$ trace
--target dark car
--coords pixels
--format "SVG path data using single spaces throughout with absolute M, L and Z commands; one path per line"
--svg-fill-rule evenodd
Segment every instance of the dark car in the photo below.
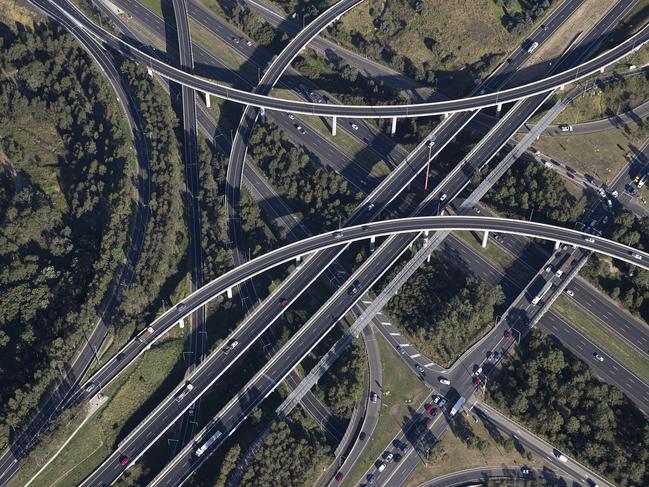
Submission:
M 339 482 L 341 482 L 344 478 L 344 474 L 342 472 L 338 472 L 335 477 L 335 480 Z
M 119 459 L 119 463 L 123 466 L 127 466 L 130 462 L 128 456 L 124 455 L 120 455 Z
M 359 435 L 359 439 L 360 441 L 364 441 L 365 440 L 367 435 L 366 434 L 365 432 L 361 432 Z
M 289 304 L 289 300 L 285 298 L 280 298 L 279 300 L 279 304 L 283 307 L 287 306 Z
M 367 479 L 367 480 L 369 484 L 373 484 L 376 478 L 374 474 L 368 474 Z

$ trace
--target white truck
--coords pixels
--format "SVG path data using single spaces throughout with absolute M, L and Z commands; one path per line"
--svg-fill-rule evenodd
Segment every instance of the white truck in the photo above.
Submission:
M 532 303 L 533 305 L 537 305 L 541 300 L 545 296 L 552 286 L 552 281 L 547 281 L 539 293 L 532 299 Z
M 222 434 L 222 432 L 217 430 L 214 434 L 210 436 L 206 442 L 195 450 L 195 454 L 198 458 L 199 457 L 205 453 L 214 443 Z
M 176 395 L 175 399 L 179 402 L 191 391 L 192 391 L 194 387 L 192 383 L 188 381 L 187 381 L 184 386 Z
M 451 409 L 450 413 L 451 417 L 456 415 L 458 411 L 460 411 L 466 400 L 467 399 L 462 396 L 460 396 L 460 397 L 456 402 Z

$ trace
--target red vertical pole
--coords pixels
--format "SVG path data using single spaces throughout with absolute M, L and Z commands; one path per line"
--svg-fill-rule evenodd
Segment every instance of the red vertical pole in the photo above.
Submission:
M 429 174 L 429 170 L 430 166 L 431 158 L 432 147 L 429 147 L 429 154 L 427 166 L 426 171 L 425 181 L 425 185 L 424 190 L 427 191 L 428 186 Z

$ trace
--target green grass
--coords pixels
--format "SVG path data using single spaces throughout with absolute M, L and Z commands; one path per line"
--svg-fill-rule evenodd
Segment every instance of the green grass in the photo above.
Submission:
M 482 238 L 482 233 L 472 232 L 455 232 L 454 236 L 464 244 L 465 244 L 484 257 L 489 262 L 501 268 L 508 276 L 521 285 L 526 285 L 535 274 L 535 272 L 517 262 L 516 258 L 492 241 L 489 241 L 486 248 L 482 248 L 481 244 Z
M 355 160 L 359 162 L 367 168 L 371 175 L 378 177 L 383 177 L 390 173 L 390 169 L 377 152 L 369 148 L 363 143 L 341 130 L 341 125 L 350 123 L 344 119 L 339 119 L 336 137 L 331 135 L 330 119 L 326 124 L 322 117 L 299 115 L 302 120 L 307 120 L 310 127 L 318 131 L 321 135 Z M 301 100 L 298 96 L 287 89 L 283 88 L 274 88 L 272 95 L 289 100 Z
M 116 447 L 118 442 L 156 406 L 182 379 L 184 367 L 180 360 L 185 344 L 184 336 L 178 336 L 153 347 L 133 364 L 114 382 L 103 391 L 109 398 L 105 404 L 90 420 L 63 451 L 38 478 L 32 485 L 36 487 L 48 487 L 76 485 L 101 463 Z M 14 479 L 11 485 L 22 485 L 35 472 L 23 469 Z
M 157 15 L 162 16 L 161 0 L 138 0 L 139 2 Z
M 577 329 L 622 364 L 645 381 L 649 381 L 649 359 L 630 344 L 619 337 L 603 324 L 594 319 L 571 303 L 565 296 L 561 296 L 555 302 L 552 308 L 568 321 Z
M 344 485 L 356 485 L 366 471 L 380 455 L 402 427 L 403 423 L 410 418 L 410 409 L 415 409 L 423 402 L 430 391 L 404 363 L 394 350 L 380 335 L 376 334 L 381 357 L 383 372 L 383 385 L 382 408 L 379 420 L 373 434 L 365 440 L 368 444 L 364 453 L 359 459 L 354 468 L 348 475 Z

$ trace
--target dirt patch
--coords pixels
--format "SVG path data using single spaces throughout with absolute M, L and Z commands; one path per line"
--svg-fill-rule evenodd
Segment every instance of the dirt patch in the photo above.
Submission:
M 615 3 L 615 0 L 586 0 L 568 20 L 545 42 L 534 53 L 512 79 L 509 84 L 514 86 L 541 78 L 546 72 L 550 62 L 554 63 L 573 42 L 579 42 Z
M 15 24 L 21 24 L 28 27 L 33 28 L 34 22 L 37 18 L 37 14 L 16 0 L 0 0 L 0 19 L 3 21 L 8 23 L 11 28 L 15 28 Z

